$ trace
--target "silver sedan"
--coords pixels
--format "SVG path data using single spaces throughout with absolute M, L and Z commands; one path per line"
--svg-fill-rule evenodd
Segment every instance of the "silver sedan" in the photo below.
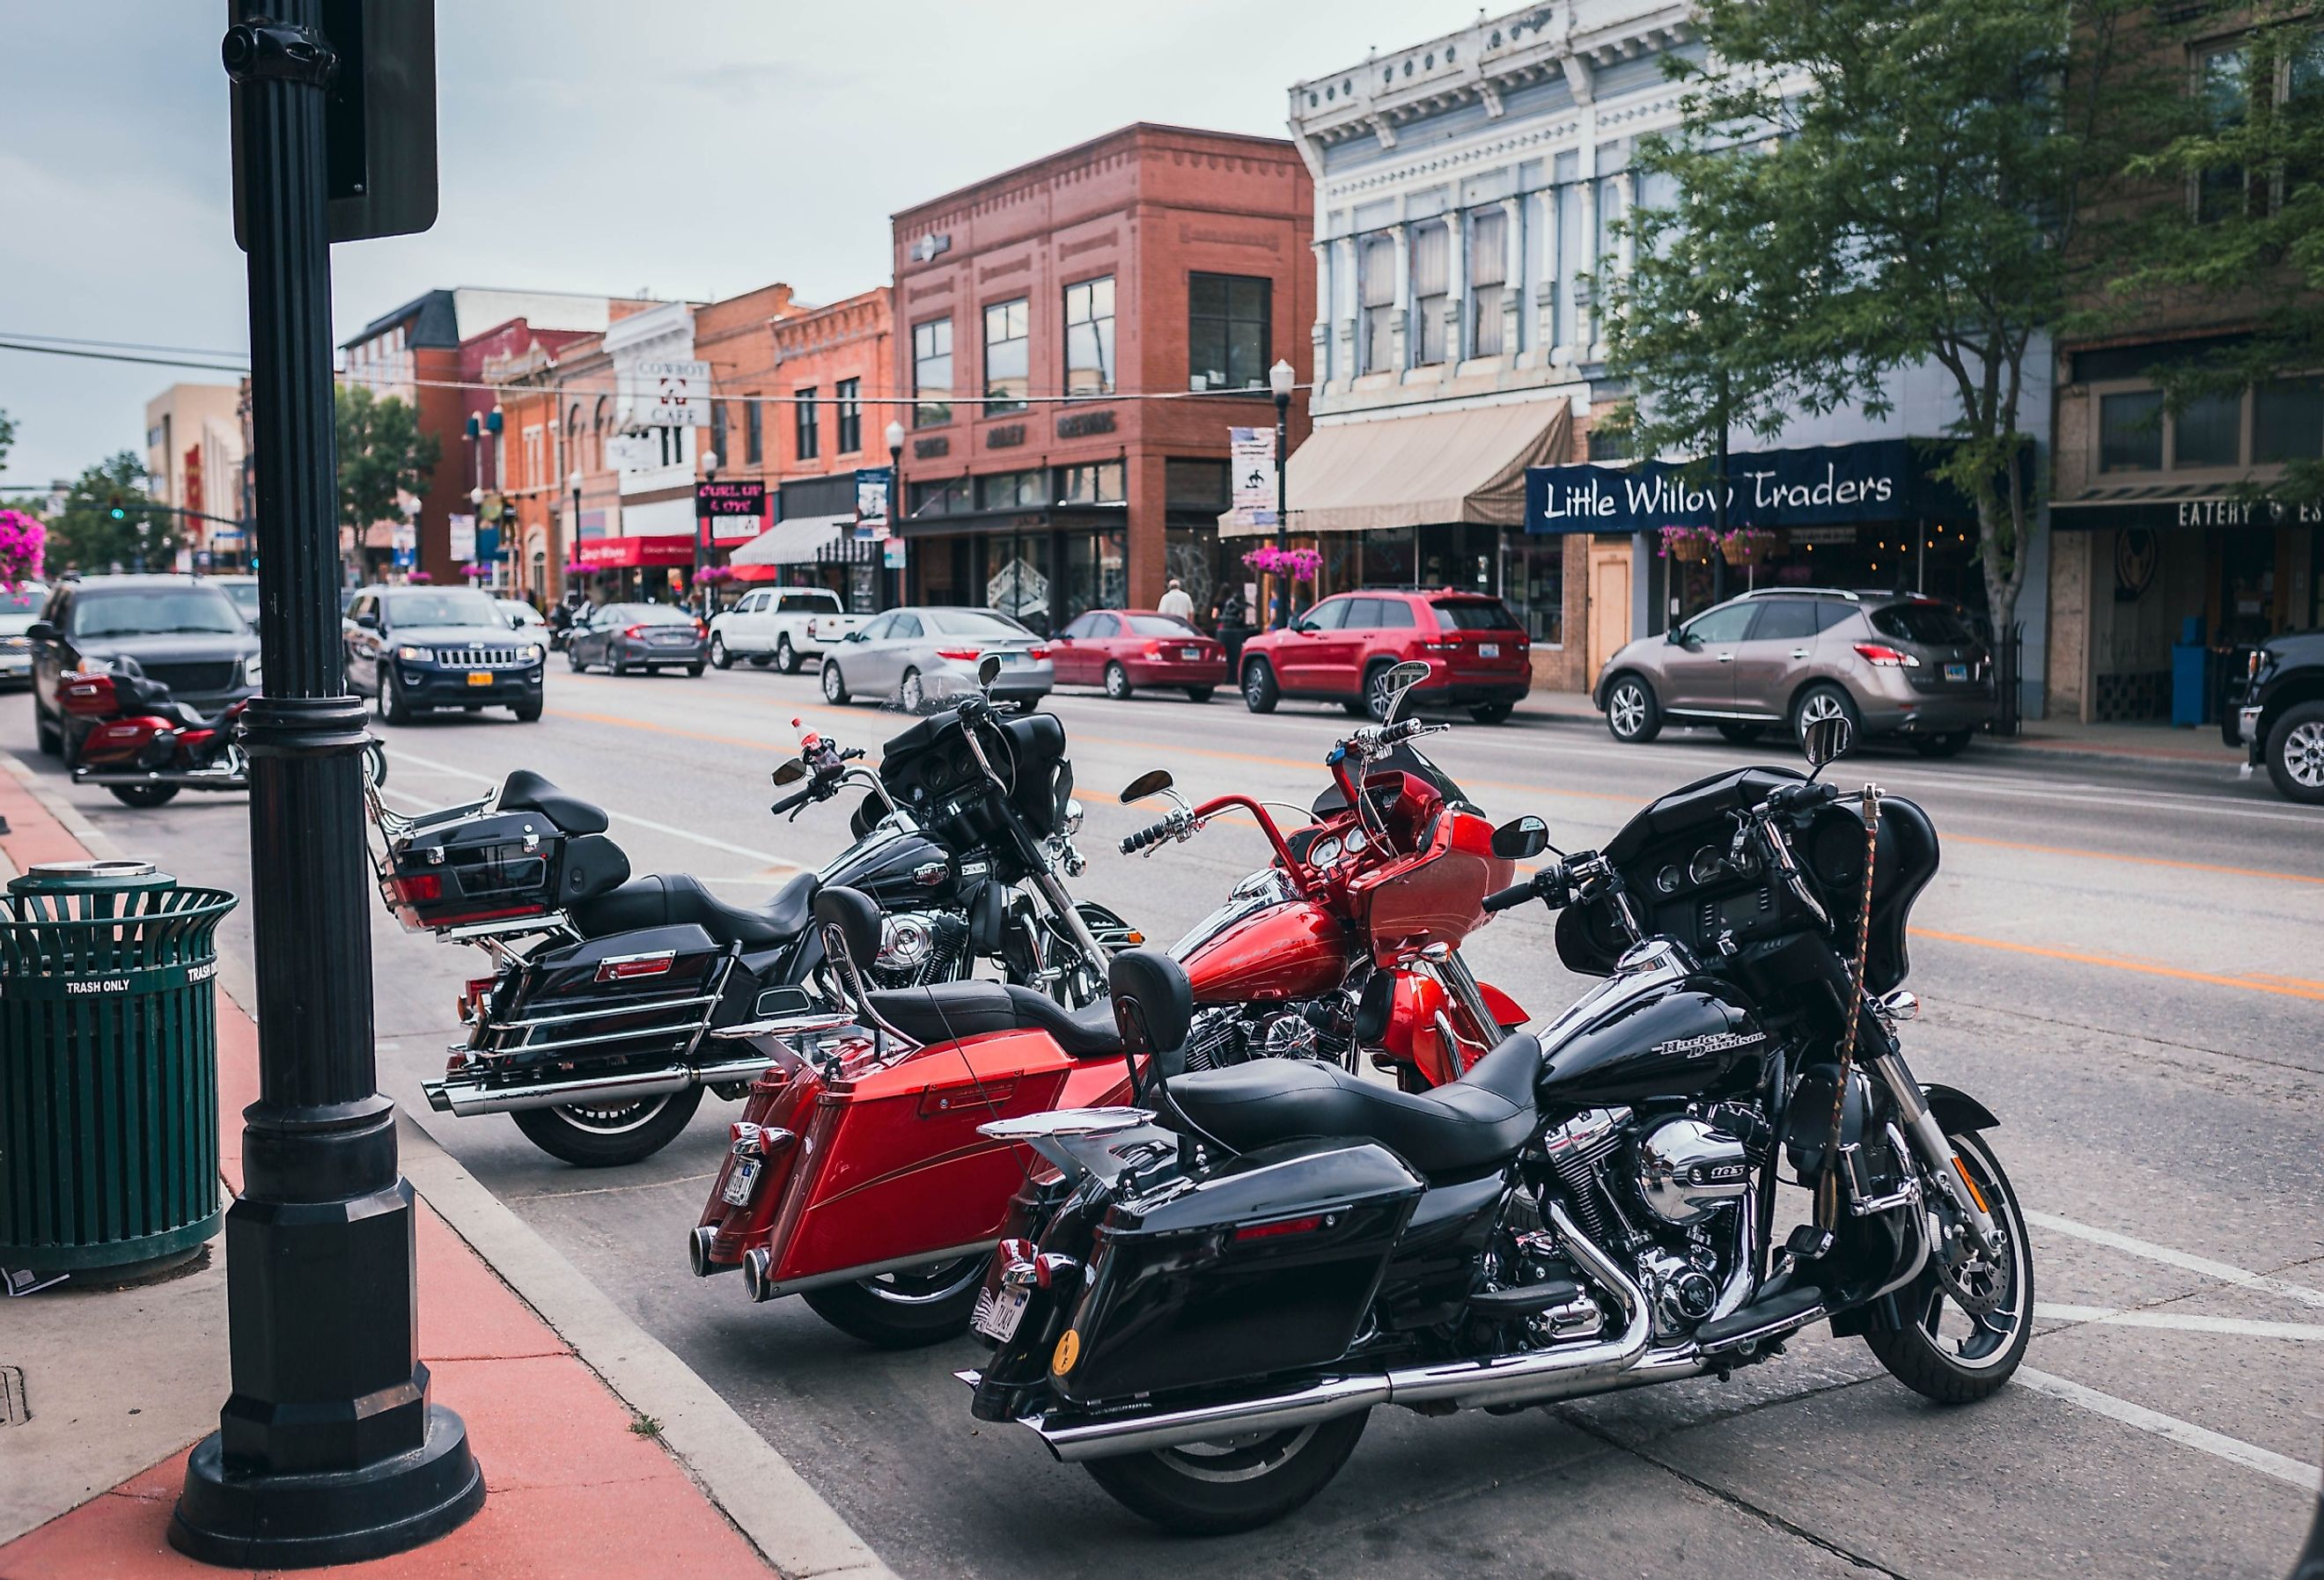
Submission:
M 1001 657 L 1002 668 L 991 688 L 992 697 L 1030 703 L 1050 693 L 1055 679 L 1047 641 L 1008 616 L 990 609 L 945 606 L 912 606 L 888 611 L 826 651 L 821 672 L 825 701 L 843 705 L 853 697 L 894 701 L 908 712 L 923 712 L 977 689 L 977 664 L 988 652 Z
M 599 663 L 616 675 L 667 668 L 682 668 L 694 677 L 702 674 L 708 659 L 707 633 L 689 612 L 669 605 L 610 604 L 582 612 L 567 636 L 566 650 L 570 666 L 576 672 Z

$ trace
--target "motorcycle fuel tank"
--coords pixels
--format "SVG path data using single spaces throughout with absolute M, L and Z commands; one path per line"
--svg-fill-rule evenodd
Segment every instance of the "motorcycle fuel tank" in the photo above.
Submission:
M 1221 920 L 1216 915 L 1171 951 L 1187 972 L 1196 1003 L 1269 1003 L 1320 995 L 1338 987 L 1351 968 L 1344 927 L 1320 903 L 1286 896 Z
M 899 831 L 890 827 L 879 828 L 833 860 L 820 873 L 825 886 L 846 886 L 866 893 L 884 910 L 917 909 L 952 898 L 954 883 L 948 850 L 922 833 Z M 922 882 L 918 874 L 933 866 L 945 869 L 944 877 L 933 884 Z
M 1756 1084 L 1769 1040 L 1748 1007 L 1720 984 L 1691 974 L 1667 950 L 1615 973 L 1539 1034 L 1545 1058 L 1537 1090 L 1545 1100 L 1578 1108 L 1598 1107 L 1661 1097 L 1685 1097 Z

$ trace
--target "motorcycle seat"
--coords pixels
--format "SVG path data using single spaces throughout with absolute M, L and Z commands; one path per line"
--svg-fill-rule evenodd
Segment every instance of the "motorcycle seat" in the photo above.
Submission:
M 787 942 L 808 927 L 813 899 L 821 883 L 818 876 L 809 872 L 794 878 L 763 906 L 754 909 L 727 904 L 708 892 L 698 879 L 685 873 L 661 874 L 635 879 L 573 908 L 573 919 L 586 938 L 595 939 L 641 929 L 691 923 L 701 926 L 715 943 L 754 948 Z
M 1120 1057 L 1123 1044 L 1110 1003 L 1102 1002 L 1082 1010 L 1071 1010 L 1029 987 L 983 981 L 944 983 L 906 989 L 875 991 L 870 995 L 874 1009 L 893 1028 L 917 1042 L 927 1044 L 1014 1030 L 1046 1031 L 1068 1056 L 1079 1058 Z
M 562 791 L 542 776 L 521 769 L 512 772 L 503 782 L 496 804 L 502 811 L 532 810 L 540 813 L 562 832 L 574 835 L 604 833 L 609 826 L 608 816 L 601 808 Z
M 1458 1079 L 1426 1093 L 1408 1094 L 1367 1080 L 1335 1065 L 1304 1059 L 1269 1058 L 1174 1077 L 1167 1085 L 1167 1125 L 1197 1132 L 1237 1151 L 1301 1137 L 1369 1139 L 1389 1148 L 1422 1174 L 1438 1179 L 1472 1174 L 1505 1162 L 1523 1147 L 1539 1122 L 1534 1088 L 1542 1065 L 1542 1048 L 1536 1038 L 1521 1032 L 1506 1039 Z

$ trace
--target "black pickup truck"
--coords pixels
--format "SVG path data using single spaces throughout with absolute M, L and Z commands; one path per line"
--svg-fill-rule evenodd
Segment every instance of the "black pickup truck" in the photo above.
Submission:
M 2246 746 L 2252 766 L 2264 766 L 2278 791 L 2290 799 L 2309 804 L 2324 804 L 2324 630 L 2280 635 L 2249 651 L 2242 666 L 2229 668 L 2221 715 L 2222 734 L 2227 744 Z

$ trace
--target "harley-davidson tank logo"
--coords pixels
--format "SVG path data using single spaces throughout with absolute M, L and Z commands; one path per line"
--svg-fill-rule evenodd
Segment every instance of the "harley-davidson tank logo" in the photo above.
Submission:
M 1728 1031 L 1703 1035 L 1692 1038 L 1669 1040 L 1655 1045 L 1651 1050 L 1653 1054 L 1692 1059 L 1760 1046 L 1765 1040 L 1763 1034 L 1752 1031 Z

